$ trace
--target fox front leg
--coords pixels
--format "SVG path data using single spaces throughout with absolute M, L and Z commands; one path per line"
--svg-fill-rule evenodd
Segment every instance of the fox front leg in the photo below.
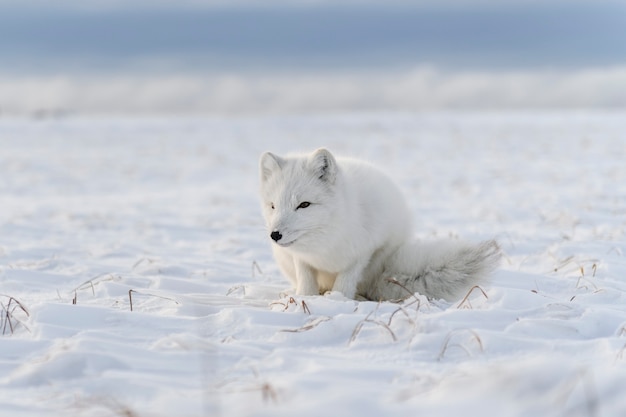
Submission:
M 357 262 L 346 270 L 339 273 L 333 286 L 333 291 L 341 292 L 346 297 L 352 299 L 356 298 L 357 285 L 362 278 L 365 267 L 368 262 Z
M 319 289 L 316 278 L 316 274 L 313 268 L 306 264 L 300 261 L 295 261 L 296 279 L 296 295 L 319 295 Z

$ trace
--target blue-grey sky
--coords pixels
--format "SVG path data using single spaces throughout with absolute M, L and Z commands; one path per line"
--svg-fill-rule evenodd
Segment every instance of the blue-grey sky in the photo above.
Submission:
M 0 54 L 2 71 L 36 72 L 49 71 L 114 71 L 150 68 L 155 71 L 271 70 L 336 69 L 407 67 L 424 64 L 445 68 L 485 69 L 591 67 L 626 64 L 626 3 L 622 2 L 445 2 L 416 5 L 401 3 L 381 5 L 354 2 L 335 5 L 324 3 L 295 7 L 279 3 L 263 7 L 248 5 L 206 7 L 198 6 L 176 7 L 165 4 L 155 7 L 145 3 L 101 9 L 87 9 L 68 6 L 52 8 L 43 3 L 28 7 L 28 2 L 0 6 Z
M 262 2 L 247 0 L 89 0 L 0 0 L 0 114 L 20 114 L 47 111 L 106 113 L 214 113 L 307 111 L 408 110 L 451 108 L 626 108 L 626 3 L 622 0 L 422 0 L 411 1 L 329 0 L 269 0 Z

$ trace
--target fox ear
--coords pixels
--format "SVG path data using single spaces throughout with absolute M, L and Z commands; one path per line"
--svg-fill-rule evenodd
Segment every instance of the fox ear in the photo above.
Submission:
M 260 174 L 262 182 L 264 182 L 275 172 L 281 170 L 284 163 L 283 159 L 269 152 L 266 152 L 261 155 L 260 160 Z
M 320 148 L 311 155 L 309 159 L 309 165 L 320 180 L 333 184 L 337 174 L 337 164 L 333 155 L 326 149 Z

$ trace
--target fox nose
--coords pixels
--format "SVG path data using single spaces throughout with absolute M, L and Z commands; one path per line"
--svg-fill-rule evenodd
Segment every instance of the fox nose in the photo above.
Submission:
M 270 236 L 273 240 L 277 242 L 282 238 L 282 234 L 278 231 L 273 231 Z

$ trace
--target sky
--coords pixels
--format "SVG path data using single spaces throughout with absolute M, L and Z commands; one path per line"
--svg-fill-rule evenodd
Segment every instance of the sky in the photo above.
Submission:
M 34 0 L 0 1 L 0 111 L 6 114 L 52 111 L 99 113 L 215 113 L 401 109 L 547 107 L 626 107 L 626 3 L 614 1 L 524 1 L 456 0 L 404 2 L 316 1 L 297 3 L 276 0 L 262 3 L 242 0 L 230 2 L 98 1 L 84 3 L 68 0 L 53 3 Z

